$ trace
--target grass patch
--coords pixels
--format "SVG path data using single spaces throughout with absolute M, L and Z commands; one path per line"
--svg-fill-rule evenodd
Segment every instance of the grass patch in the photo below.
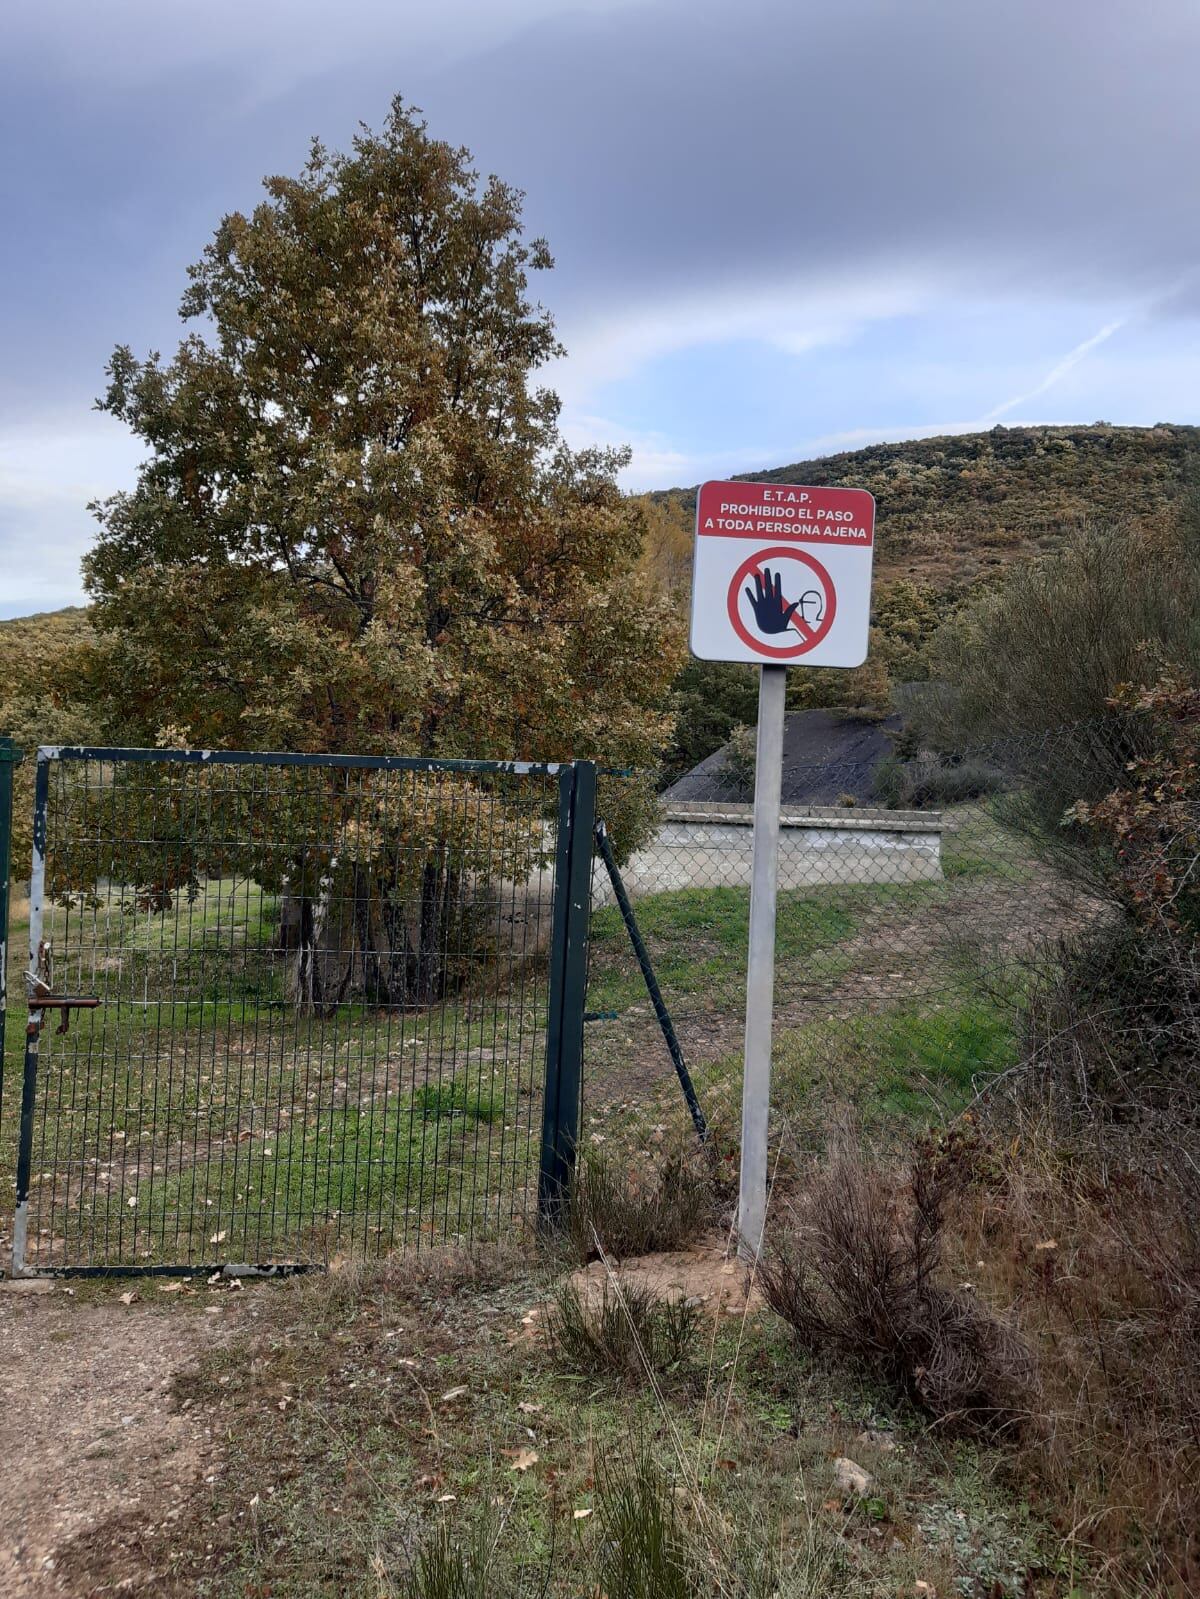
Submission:
M 473 1089 L 463 1081 L 453 1080 L 446 1083 L 421 1085 L 412 1096 L 412 1103 L 426 1119 L 441 1119 L 459 1116 L 472 1120 L 489 1123 L 495 1122 L 501 1114 L 502 1101 L 497 1093 L 484 1093 Z
M 545 1334 L 558 1367 L 585 1376 L 607 1378 L 633 1387 L 680 1372 L 693 1353 L 700 1331 L 699 1307 L 682 1298 L 661 1297 L 650 1289 L 615 1275 L 602 1281 L 599 1295 L 588 1292 L 570 1279 L 559 1287 L 546 1309 Z
M 635 904 L 635 913 L 661 988 L 671 999 L 702 997 L 708 1006 L 734 1002 L 744 993 L 749 917 L 749 889 L 716 887 L 679 889 L 646 897 Z M 785 890 L 778 898 L 777 958 L 784 972 L 852 935 L 856 925 L 853 911 L 825 897 Z M 645 989 L 618 908 L 609 905 L 596 911 L 592 919 L 592 963 L 588 994 L 589 1009 L 620 1010 L 645 999 Z

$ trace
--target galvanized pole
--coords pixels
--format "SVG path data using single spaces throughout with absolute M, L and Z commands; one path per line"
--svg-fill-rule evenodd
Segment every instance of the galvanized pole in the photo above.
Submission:
M 741 1160 L 737 1227 L 741 1257 L 752 1262 L 761 1251 L 767 1199 L 767 1150 L 771 1065 L 776 911 L 782 763 L 785 713 L 786 667 L 767 665 L 761 666 L 756 751 L 753 842 L 744 1052 Z
M 5 1064 L 9 906 L 12 885 L 11 864 L 13 781 L 15 767 L 22 758 L 11 737 L 0 735 L 0 1126 L 3 1120 L 3 1095 Z

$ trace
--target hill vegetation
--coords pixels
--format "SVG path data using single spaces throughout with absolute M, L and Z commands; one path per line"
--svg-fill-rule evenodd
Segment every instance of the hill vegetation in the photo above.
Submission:
M 1098 422 L 1090 426 L 995 428 L 985 432 L 881 444 L 739 476 L 748 481 L 836 484 L 866 489 L 877 498 L 876 581 L 882 591 L 898 581 L 956 591 L 1018 560 L 1056 548 L 1071 525 L 1091 519 L 1129 518 L 1146 523 L 1169 512 L 1200 465 L 1200 428 L 1169 424 L 1124 428 Z M 686 574 L 696 490 L 690 487 L 647 494 L 648 565 L 666 583 Z
M 845 484 L 870 490 L 878 505 L 872 660 L 860 672 L 792 674 L 792 706 L 838 706 L 881 711 L 889 703 L 894 685 L 930 676 L 932 640 L 972 593 L 995 585 L 1008 569 L 1059 548 L 1078 525 L 1094 521 L 1132 521 L 1146 529 L 1173 516 L 1200 473 L 1200 428 L 1170 424 L 1128 428 L 1099 423 L 1090 426 L 1009 428 L 872 446 L 742 476 L 754 480 Z M 84 664 L 77 647 L 91 639 L 87 610 L 75 608 L 0 624 L 0 721 L 29 738 L 31 712 L 41 717 L 40 737 L 64 737 L 64 714 L 73 708 L 78 686 L 64 683 L 56 663 L 69 655 L 74 676 Z M 735 725 L 754 720 L 755 687 L 752 669 L 689 661 L 675 682 L 676 733 L 665 763 L 667 777 L 679 775 L 723 743 Z M 681 595 L 689 582 L 695 488 L 657 491 L 635 497 L 646 529 L 641 568 L 665 592 Z
M 968 602 L 996 588 L 1010 570 L 1060 550 L 1080 528 L 1092 524 L 1124 525 L 1147 533 L 1176 522 L 1200 472 L 1200 429 L 1186 426 L 1118 427 L 1098 423 L 1091 426 L 1008 428 L 869 447 L 740 476 L 755 481 L 837 484 L 868 489 L 878 502 L 871 657 L 857 672 L 810 671 L 790 674 L 790 707 L 838 707 L 880 714 L 893 706 L 895 686 L 937 676 L 935 640 Z M 755 678 L 752 668 L 688 661 L 676 681 L 677 733 L 664 765 L 672 779 L 723 744 L 737 725 L 754 720 Z M 682 592 L 688 581 L 696 489 L 674 489 L 641 496 L 647 526 L 643 566 L 665 590 Z

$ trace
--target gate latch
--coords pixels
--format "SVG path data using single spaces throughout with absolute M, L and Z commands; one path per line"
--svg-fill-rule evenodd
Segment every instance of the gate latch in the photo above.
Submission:
M 30 970 L 25 974 L 29 1016 L 26 1035 L 36 1037 L 40 1034 L 44 1019 L 42 1013 L 48 1009 L 58 1009 L 62 1014 L 56 1034 L 66 1034 L 69 1029 L 70 1012 L 75 1009 L 96 1009 L 102 1004 L 98 996 L 72 996 L 53 993 L 51 945 L 43 939 L 38 948 L 38 971 Z

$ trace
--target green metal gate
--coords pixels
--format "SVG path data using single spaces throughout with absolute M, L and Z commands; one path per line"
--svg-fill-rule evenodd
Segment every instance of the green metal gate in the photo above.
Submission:
M 590 765 L 46 746 L 37 755 L 25 1041 L 13 1240 L 13 1274 L 299 1269 L 337 1256 L 479 1238 L 562 1217 L 578 1130 L 595 768 Z

